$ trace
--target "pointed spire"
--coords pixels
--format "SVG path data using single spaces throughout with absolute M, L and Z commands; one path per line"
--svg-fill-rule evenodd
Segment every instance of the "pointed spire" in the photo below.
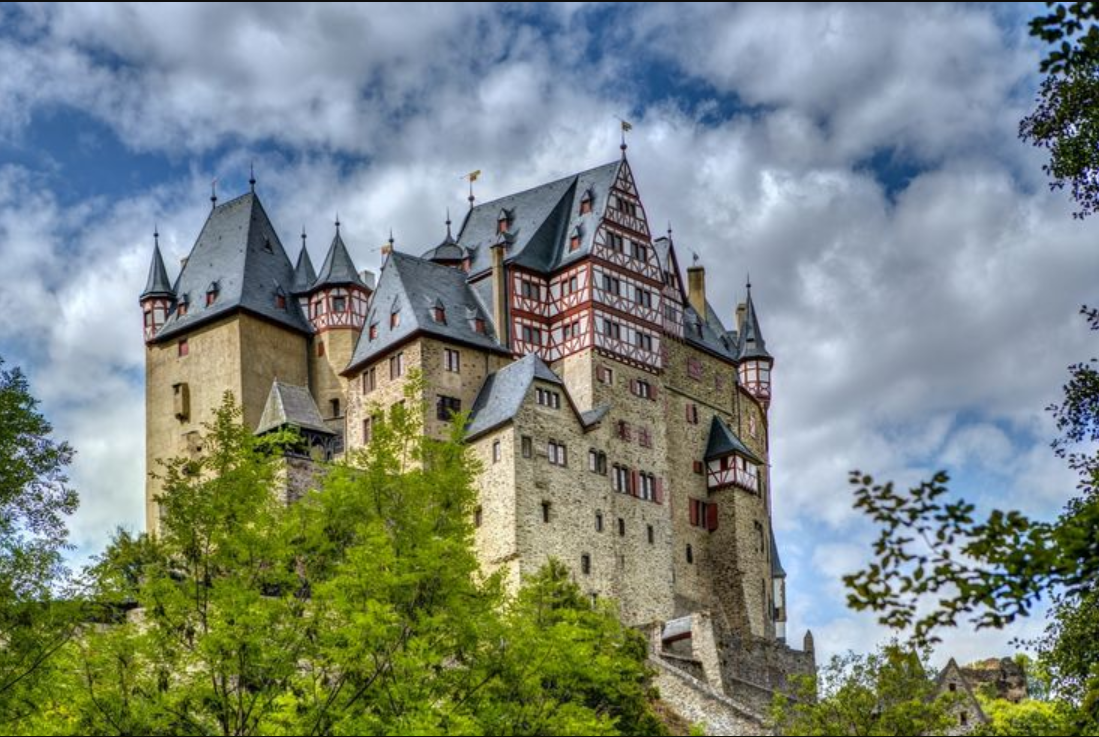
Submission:
M 316 280 L 316 274 L 308 252 L 306 246 L 306 233 L 303 225 L 302 234 L 302 247 L 295 266 L 291 290 L 292 294 L 301 294 L 309 291 Z
M 667 237 L 670 242 L 671 242 L 673 233 L 672 224 L 670 220 L 668 221 L 667 232 Z
M 211 196 L 210 198 L 212 209 L 216 207 L 218 197 L 216 192 L 217 178 L 215 177 L 211 183 Z
M 746 283 L 747 292 L 746 303 L 746 311 L 740 338 L 740 359 L 758 358 L 771 359 L 771 355 L 767 352 L 751 294 L 750 274 Z
M 451 231 L 451 226 L 452 222 L 448 206 L 446 213 L 446 226 L 447 230 L 446 241 L 452 241 L 453 239 Z
M 358 273 L 353 261 L 339 231 L 339 220 L 337 214 L 336 225 L 336 232 L 318 276 L 313 285 L 314 289 L 324 286 L 353 285 L 366 288 Z
M 389 231 L 388 246 L 389 244 L 390 251 L 392 251 L 394 246 L 395 241 L 392 226 Z
M 169 280 L 159 246 L 159 237 L 158 228 L 154 227 L 154 249 L 145 288 L 140 296 L 141 300 L 153 297 L 173 297 L 174 293 Z
M 254 171 L 254 161 L 250 163 L 250 176 L 249 183 L 251 192 L 255 194 L 255 189 L 256 181 Z

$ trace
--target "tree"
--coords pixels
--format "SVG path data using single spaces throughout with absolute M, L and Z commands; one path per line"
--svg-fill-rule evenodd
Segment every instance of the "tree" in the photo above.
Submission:
M 819 683 L 812 677 L 800 677 L 796 682 L 792 697 L 782 694 L 776 695 L 770 719 L 777 733 L 787 735 L 906 735 L 939 734 L 956 723 L 950 712 L 958 696 L 940 693 L 934 680 L 929 675 L 926 660 L 927 650 L 922 653 L 900 647 L 895 641 L 872 654 L 836 656 L 818 674 Z
M 287 508 L 275 492 L 285 449 L 297 446 L 292 434 L 257 439 L 241 422 L 240 411 L 228 396 L 206 434 L 199 457 L 176 459 L 166 465 L 160 534 L 154 539 L 119 535 L 92 572 L 101 626 L 86 629 L 71 645 L 39 718 L 23 726 L 34 734 L 617 734 L 626 728 L 661 733 L 650 708 L 644 642 L 604 609 L 596 609 L 552 566 L 509 604 L 497 577 L 482 575 L 472 545 L 477 464 L 461 439 L 461 422 L 443 442 L 425 437 L 414 386 L 403 405 L 395 405 L 375 428 L 369 449 L 353 451 L 345 462 L 328 466 L 315 489 Z
M 850 607 L 878 612 L 880 622 L 900 630 L 911 627 L 917 644 L 936 642 L 938 628 L 955 626 L 965 617 L 977 628 L 999 628 L 1030 612 L 1042 598 L 1055 601 L 1050 626 L 1038 645 L 1041 665 L 1050 675 L 1054 691 L 1084 710 L 1076 722 L 1082 731 L 1099 725 L 1099 612 L 1095 591 L 1099 580 L 1099 457 L 1092 449 L 1099 438 L 1099 365 L 1095 359 L 1070 367 L 1070 379 L 1064 387 L 1064 402 L 1051 408 L 1060 432 L 1052 447 L 1079 475 L 1078 495 L 1069 501 L 1057 521 L 1035 521 L 1016 511 L 993 510 L 983 521 L 974 517 L 975 507 L 963 499 L 950 500 L 947 475 L 944 471 L 904 493 L 895 490 L 892 483 L 876 484 L 872 477 L 854 471 L 851 481 L 856 487 L 856 504 L 881 528 L 873 549 L 877 559 L 866 569 L 845 577 Z M 1099 330 L 1099 313 L 1083 308 L 1092 330 Z M 930 595 L 937 605 L 921 614 L 920 603 Z
M 1036 110 L 1020 122 L 1019 137 L 1039 147 L 1049 149 L 1051 161 L 1042 168 L 1052 179 L 1050 188 L 1059 189 L 1069 186 L 1078 208 L 1073 217 L 1082 218 L 1099 210 L 1099 24 L 1099 2 L 1047 3 L 1052 12 L 1034 18 L 1030 24 L 1030 34 L 1055 46 L 1041 62 L 1040 70 L 1048 75 L 1040 86 Z
M 1058 701 L 1047 701 L 1028 699 L 1015 703 L 1002 699 L 981 699 L 981 706 L 989 722 L 977 725 L 971 734 L 992 737 L 1015 735 L 1029 735 L 1033 737 L 1051 737 L 1075 733 L 1074 713 L 1065 703 Z
M 57 598 L 66 577 L 62 554 L 66 547 L 67 531 L 64 519 L 77 508 L 77 493 L 69 486 L 65 471 L 74 453 L 67 444 L 52 440 L 50 423 L 37 411 L 38 403 L 30 394 L 26 378 L 18 368 L 6 371 L 0 358 L 0 644 L 0 723 L 6 726 L 34 709 L 34 685 L 54 653 L 66 642 L 72 631 L 71 608 Z

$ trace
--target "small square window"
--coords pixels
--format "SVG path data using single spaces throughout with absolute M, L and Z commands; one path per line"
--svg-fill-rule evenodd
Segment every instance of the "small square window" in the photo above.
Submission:
M 189 344 L 187 339 L 183 339 L 178 342 L 177 347 L 177 355 L 180 357 L 185 357 L 189 355 Z

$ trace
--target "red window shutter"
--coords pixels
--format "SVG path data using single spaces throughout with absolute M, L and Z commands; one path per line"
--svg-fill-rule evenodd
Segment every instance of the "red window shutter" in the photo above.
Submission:
M 655 479 L 654 499 L 655 503 L 659 504 L 663 504 L 663 486 L 661 477 Z
M 653 383 L 650 389 L 650 398 L 655 401 L 658 397 L 658 388 L 657 384 Z
M 689 510 L 690 526 L 699 526 L 699 504 L 698 500 L 690 499 Z
M 696 460 L 693 464 L 693 468 L 694 472 L 698 474 L 702 474 L 704 469 L 703 470 L 703 465 L 701 461 Z
M 638 496 L 639 492 L 639 476 L 637 470 L 630 470 L 630 492 L 631 496 Z
M 707 507 L 707 515 L 706 526 L 708 531 L 713 532 L 718 528 L 718 508 L 716 503 L 710 503 Z

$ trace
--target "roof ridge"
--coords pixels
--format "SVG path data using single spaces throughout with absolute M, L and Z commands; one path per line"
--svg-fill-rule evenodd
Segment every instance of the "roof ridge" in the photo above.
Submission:
M 551 186 L 572 179 L 576 179 L 584 175 L 597 170 L 621 164 L 621 158 L 616 160 L 599 165 L 567 175 L 521 190 L 510 193 L 475 205 L 471 210 L 475 210 L 484 207 L 498 203 L 506 199 L 526 194 L 538 189 Z

